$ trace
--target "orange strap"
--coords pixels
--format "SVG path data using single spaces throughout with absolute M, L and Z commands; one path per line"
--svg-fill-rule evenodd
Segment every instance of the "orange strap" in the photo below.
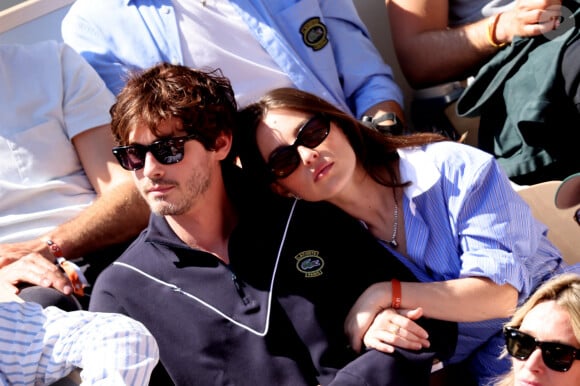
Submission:
M 58 245 L 51 240 L 47 240 L 47 244 L 50 252 L 56 258 L 56 262 L 62 269 L 69 279 L 73 287 L 73 291 L 76 295 L 80 296 L 84 296 L 84 288 L 89 286 L 88 280 L 86 278 L 79 267 L 74 263 L 65 259 L 63 255 L 62 250 Z
M 401 306 L 402 300 L 402 296 L 401 285 L 400 281 L 396 279 L 392 279 L 391 281 L 392 287 L 392 302 L 391 307 L 394 309 L 399 309 Z

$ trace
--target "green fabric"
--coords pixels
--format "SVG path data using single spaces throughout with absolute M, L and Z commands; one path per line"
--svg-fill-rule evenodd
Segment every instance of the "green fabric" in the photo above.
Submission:
M 502 167 L 510 177 L 521 176 L 557 163 L 567 165 L 577 157 L 578 142 L 569 140 L 572 137 L 577 138 L 580 131 L 580 116 L 571 98 L 566 95 L 560 67 L 563 54 L 566 47 L 579 38 L 578 20 L 572 16 L 562 24 L 560 28 L 546 36 L 542 35 L 533 38 L 517 39 L 496 54 L 486 65 L 481 68 L 474 81 L 463 93 L 457 104 L 457 111 L 460 116 L 480 116 L 479 147 L 495 156 Z M 573 1 L 574 13 L 578 15 L 578 4 Z M 559 179 L 557 171 L 552 179 Z

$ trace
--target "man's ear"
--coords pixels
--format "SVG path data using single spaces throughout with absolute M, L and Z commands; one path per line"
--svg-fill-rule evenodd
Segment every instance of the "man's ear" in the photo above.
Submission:
M 214 150 L 220 158 L 218 159 L 222 160 L 226 158 L 230 151 L 232 146 L 232 135 L 224 133 L 217 137 L 215 141 Z

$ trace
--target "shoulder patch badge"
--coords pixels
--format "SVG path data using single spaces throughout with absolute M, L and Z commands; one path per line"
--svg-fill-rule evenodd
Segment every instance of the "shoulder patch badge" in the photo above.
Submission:
M 319 50 L 326 46 L 328 42 L 327 33 L 327 29 L 325 25 L 321 22 L 319 17 L 312 17 L 304 22 L 300 27 L 300 31 L 302 35 L 304 43 L 315 51 Z
M 297 261 L 296 267 L 300 272 L 304 273 L 306 278 L 317 277 L 322 275 L 322 269 L 324 266 L 324 261 L 319 255 L 319 251 L 312 250 L 308 250 L 299 253 L 294 257 Z

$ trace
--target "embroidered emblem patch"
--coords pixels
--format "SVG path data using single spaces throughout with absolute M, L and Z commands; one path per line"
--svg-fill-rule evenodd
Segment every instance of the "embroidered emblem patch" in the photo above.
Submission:
M 306 278 L 316 277 L 322 275 L 322 269 L 324 266 L 324 261 L 319 255 L 319 251 L 312 250 L 308 250 L 299 253 L 294 257 L 297 261 L 296 267 L 300 272 L 304 273 Z
M 319 17 L 312 17 L 304 22 L 300 27 L 300 31 L 302 35 L 304 43 L 315 51 L 322 49 L 328 42 L 327 33 L 327 29 L 325 25 L 321 22 Z

